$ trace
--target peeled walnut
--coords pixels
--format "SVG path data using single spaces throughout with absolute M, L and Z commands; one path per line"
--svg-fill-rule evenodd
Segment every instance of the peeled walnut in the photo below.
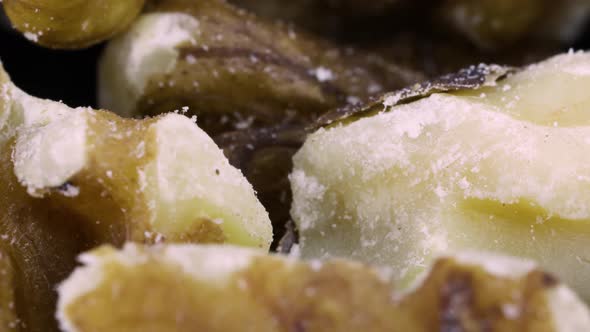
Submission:
M 373 263 L 391 265 L 395 272 L 393 279 L 405 282 L 413 279 L 438 253 L 471 250 L 484 250 L 532 258 L 574 288 L 585 299 L 590 299 L 590 252 L 588 244 L 590 239 L 590 169 L 587 157 L 590 153 L 589 129 L 590 119 L 590 53 L 568 53 L 530 66 L 516 73 L 509 69 L 493 66 L 472 67 L 460 73 L 387 95 L 377 102 L 355 112 L 335 114 L 324 119 L 329 126 L 310 135 L 303 147 L 294 157 L 294 170 L 290 177 L 294 200 L 291 212 L 301 235 L 301 250 L 304 257 L 350 257 Z
M 162 246 L 151 249 L 129 244 L 120 252 L 110 247 L 103 247 L 80 256 L 84 266 L 77 269 L 59 288 L 58 320 L 64 332 L 119 331 L 310 331 L 479 331 L 485 329 L 496 331 L 580 331 L 590 327 L 590 314 L 584 304 L 566 287 L 528 261 L 484 255 L 463 255 L 438 259 L 419 285 L 406 294 L 395 289 L 394 285 L 383 278 L 384 273 L 353 262 L 339 260 L 324 262 L 303 262 L 280 256 L 267 256 L 262 252 L 226 246 Z
M 76 254 L 103 243 L 122 245 L 126 240 L 146 243 L 169 242 L 225 242 L 268 249 L 272 239 L 271 225 L 265 210 L 258 201 L 251 186 L 237 169 L 231 166 L 213 140 L 188 118 L 175 113 L 144 120 L 122 119 L 111 113 L 84 108 L 72 109 L 63 104 L 31 97 L 15 87 L 0 66 L 0 241 L 0 250 L 10 263 L 14 268 L 14 282 L 12 286 L 1 282 L 0 298 L 15 291 L 14 309 L 20 320 L 19 326 L 27 331 L 50 331 L 53 323 L 54 286 L 74 268 Z
M 143 7 L 145 0 L 48 0 L 41 1 L 37 0 L 4 0 L 2 4 L 6 13 L 14 27 L 23 33 L 25 37 L 38 44 L 53 48 L 80 48 L 87 47 L 108 39 L 127 28 L 140 12 Z
M 189 113 L 199 116 L 199 125 L 210 135 L 252 127 L 256 128 L 286 124 L 307 123 L 322 113 L 334 107 L 362 101 L 382 91 L 400 88 L 421 78 L 419 74 L 388 63 L 378 56 L 355 53 L 352 49 L 342 49 L 286 27 L 268 23 L 218 0 L 189 1 L 169 0 L 154 3 L 149 14 L 141 16 L 129 31 L 109 43 L 100 64 L 99 97 L 102 106 L 125 116 L 152 115 L 187 106 Z

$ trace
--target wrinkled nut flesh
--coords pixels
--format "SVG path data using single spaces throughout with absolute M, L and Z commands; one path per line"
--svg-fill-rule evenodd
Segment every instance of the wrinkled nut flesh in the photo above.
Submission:
M 64 332 L 125 331 L 317 331 L 478 331 L 485 328 L 495 331 L 579 331 L 590 326 L 590 313 L 573 292 L 530 262 L 511 258 L 469 254 L 439 259 L 416 287 L 406 295 L 397 291 L 390 281 L 385 281 L 386 270 L 374 270 L 360 264 L 343 260 L 302 262 L 291 257 L 269 256 L 260 251 L 228 246 L 169 245 L 146 248 L 132 244 L 120 251 L 104 246 L 80 257 L 84 265 L 76 270 L 59 288 L 58 320 Z
M 169 0 L 153 6 L 133 24 L 130 30 L 110 42 L 105 51 L 99 67 L 99 104 L 123 116 L 155 115 L 175 109 L 185 109 L 191 115 L 197 115 L 202 129 L 212 136 L 228 131 L 253 127 L 275 126 L 287 123 L 307 123 L 320 114 L 334 107 L 362 101 L 380 92 L 397 89 L 419 80 L 422 76 L 386 62 L 378 56 L 357 54 L 351 49 L 345 50 L 285 27 L 269 23 L 218 0 L 206 0 L 191 2 L 179 0 Z
M 0 65 L 0 230 L 1 265 L 13 266 L 14 282 L 11 288 L 8 277 L 0 277 L 0 300 L 16 291 L 12 314 L 17 313 L 23 327 L 30 331 L 50 331 L 55 298 L 54 287 L 74 268 L 76 255 L 104 242 L 120 246 L 127 241 L 147 243 L 169 242 L 230 243 L 267 249 L 272 241 L 272 231 L 268 214 L 257 199 L 251 186 L 239 171 L 231 166 L 213 140 L 188 118 L 175 113 L 145 120 L 122 119 L 111 113 L 83 108 L 72 109 L 61 103 L 31 97 L 13 85 Z M 6 312 L 0 310 L 0 323 L 4 323 Z
M 394 106 L 399 100 L 399 95 L 391 94 L 359 118 L 334 124 L 309 136 L 301 150 L 294 156 L 294 170 L 290 176 L 294 199 L 291 214 L 299 229 L 302 255 L 307 258 L 348 257 L 392 267 L 395 273 L 393 278 L 403 283 L 410 282 L 438 253 L 468 250 L 483 250 L 531 258 L 572 287 L 586 300 L 590 300 L 590 202 L 590 162 L 590 142 L 587 138 L 590 133 L 590 53 L 569 53 L 532 65 L 489 86 L 439 94 Z
M 47 47 L 68 49 L 87 47 L 108 39 L 128 27 L 142 10 L 145 0 L 43 0 L 4 0 L 2 4 L 6 13 L 14 27 L 20 31 L 25 37 L 34 42 Z

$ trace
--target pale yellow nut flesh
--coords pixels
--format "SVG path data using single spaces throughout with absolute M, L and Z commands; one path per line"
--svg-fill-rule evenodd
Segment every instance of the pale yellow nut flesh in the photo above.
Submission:
M 189 118 L 176 114 L 141 120 L 122 119 L 111 113 L 84 108 L 72 109 L 63 104 L 30 96 L 14 86 L 0 65 L 0 211 L 0 268 L 7 266 L 8 274 L 0 276 L 0 307 L 10 306 L 10 310 L 0 311 L 0 324 L 12 324 L 27 331 L 52 331 L 56 283 L 64 279 L 75 266 L 75 257 L 81 252 L 104 243 L 120 245 L 128 241 L 145 243 L 174 242 L 227 243 L 268 249 L 272 240 L 272 229 L 267 213 L 258 201 L 252 188 L 240 172 L 229 164 L 223 153 L 205 133 Z
M 499 82 L 494 86 L 454 93 L 440 93 L 414 102 L 392 107 L 396 97 L 375 109 L 383 113 L 320 130 L 310 136 L 303 147 L 294 158 L 294 170 L 290 177 L 294 196 L 291 213 L 300 231 L 302 255 L 309 258 L 348 257 L 372 263 L 391 265 L 395 272 L 393 279 L 408 283 L 439 253 L 469 250 L 484 250 L 531 258 L 576 290 L 585 300 L 590 301 L 590 141 L 590 53 L 571 53 L 557 56 L 529 67 Z
M 14 27 L 23 33 L 25 37 L 34 42 L 47 47 L 68 49 L 88 47 L 110 38 L 122 31 L 131 23 L 142 10 L 145 0 L 8 0 L 4 0 L 2 4 L 6 13 Z
M 222 331 L 227 332 L 264 331 L 402 331 L 406 332 L 431 331 L 477 331 L 486 327 L 494 331 L 579 331 L 590 327 L 590 313 L 574 293 L 547 274 L 535 268 L 533 263 L 511 258 L 474 254 L 443 258 L 437 261 L 421 282 L 407 295 L 397 291 L 392 283 L 384 279 L 383 273 L 360 264 L 342 260 L 302 262 L 293 257 L 267 256 L 264 252 L 228 246 L 169 245 L 147 248 L 128 244 L 121 252 L 106 246 L 81 256 L 82 265 L 59 288 L 59 302 L 57 316 L 64 332 L 175 331 Z
M 142 15 L 129 31 L 109 44 L 101 60 L 99 68 L 99 86 L 98 93 L 101 106 L 114 110 L 118 114 L 128 117 L 137 115 L 136 105 L 142 97 L 151 77 L 172 71 L 177 65 L 180 54 L 178 47 L 182 45 L 188 45 L 196 43 L 195 35 L 199 30 L 199 21 L 190 15 L 181 13 L 167 13 L 165 14 L 148 14 Z

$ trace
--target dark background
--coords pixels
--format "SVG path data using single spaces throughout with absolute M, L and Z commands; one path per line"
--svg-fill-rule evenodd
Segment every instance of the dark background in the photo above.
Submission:
M 34 44 L 10 29 L 0 9 L 0 58 L 15 84 L 27 92 L 38 97 L 60 100 L 73 107 L 82 106 L 91 106 L 96 107 L 96 63 L 104 45 L 99 45 L 86 50 L 74 51 L 62 51 L 45 49 Z M 590 24 L 580 39 L 572 45 L 564 46 L 564 51 L 571 47 L 578 49 L 590 49 Z
M 61 100 L 72 107 L 83 106 L 96 106 L 96 63 L 102 49 L 102 45 L 79 51 L 62 51 L 45 49 L 34 44 L 9 28 L 4 17 L 0 17 L 0 21 L 3 21 L 0 27 L 0 58 L 5 68 L 17 86 L 34 96 L 56 100 Z

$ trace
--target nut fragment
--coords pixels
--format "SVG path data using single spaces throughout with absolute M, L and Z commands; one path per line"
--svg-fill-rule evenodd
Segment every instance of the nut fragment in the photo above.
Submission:
M 41 45 L 53 48 L 81 48 L 93 45 L 110 38 L 124 29 L 135 19 L 143 7 L 145 0 L 50 0 L 4 0 L 3 5 L 7 15 L 16 29 L 22 32 L 26 38 Z
M 464 76 L 452 78 L 387 95 L 383 99 L 312 134 L 294 158 L 294 170 L 291 177 L 294 201 L 291 212 L 300 232 L 301 250 L 305 257 L 354 257 L 367 262 L 392 265 L 395 272 L 394 279 L 406 282 L 413 279 L 435 255 L 446 251 L 485 250 L 532 258 L 577 290 L 584 299 L 590 299 L 590 260 L 588 243 L 590 239 L 589 166 L 590 145 L 588 141 L 590 100 L 587 92 L 590 85 L 590 53 L 572 53 L 557 56 L 502 79 L 497 77 L 474 89 L 466 88 L 479 80 L 477 71 L 467 70 Z M 457 89 L 464 82 L 466 89 Z
M 14 288 L 0 289 L 0 295 L 16 291 L 16 311 L 26 331 L 50 331 L 53 321 L 54 285 L 72 270 L 78 253 L 103 243 L 120 245 L 127 241 L 147 243 L 168 242 L 226 242 L 268 249 L 273 234 L 267 213 L 257 199 L 251 186 L 237 169 L 231 166 L 213 140 L 188 118 L 175 114 L 142 120 L 122 119 L 111 113 L 83 108 L 72 109 L 60 103 L 33 98 L 14 86 L 0 65 L 0 211 L 0 248 L 7 251 L 16 272 Z
M 84 266 L 76 270 L 59 288 L 60 296 L 57 315 L 64 332 L 119 331 L 310 331 L 481 331 L 580 331 L 590 327 L 590 314 L 582 302 L 567 288 L 529 262 L 508 258 L 483 255 L 466 255 L 439 259 L 420 285 L 406 295 L 396 291 L 391 283 L 383 280 L 378 271 L 356 263 L 344 261 L 302 262 L 279 256 L 266 256 L 262 252 L 226 246 L 206 246 L 174 245 L 146 248 L 128 244 L 121 252 L 105 246 L 80 256 Z
M 169 0 L 154 4 L 149 13 L 140 17 L 128 32 L 110 42 L 100 64 L 99 93 L 101 106 L 125 116 L 144 114 L 154 115 L 162 112 L 185 107 L 189 114 L 196 114 L 203 129 L 211 135 L 244 128 L 273 126 L 290 123 L 306 123 L 320 114 L 336 106 L 359 102 L 383 91 L 400 88 L 421 78 L 419 74 L 386 62 L 378 56 L 355 53 L 353 49 L 342 49 L 294 30 L 268 23 L 218 0 L 206 0 L 191 2 L 179 0 Z

